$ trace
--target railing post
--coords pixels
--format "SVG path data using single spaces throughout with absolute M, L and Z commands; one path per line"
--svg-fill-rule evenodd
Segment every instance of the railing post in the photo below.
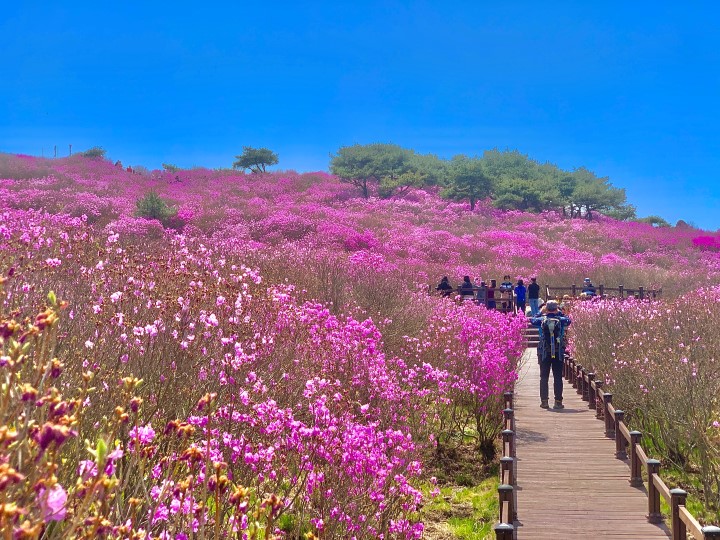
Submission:
M 510 408 L 503 409 L 503 414 L 505 422 L 505 426 L 509 429 L 514 431 L 515 427 L 514 422 L 514 410 Z
M 659 475 L 660 471 L 660 461 L 653 459 L 648 459 L 647 464 L 648 486 L 648 521 L 651 523 L 661 523 L 663 519 L 660 510 L 660 494 L 655 485 L 653 479 L 653 475 Z
M 595 381 L 595 401 L 596 399 L 595 408 L 595 418 L 602 418 L 602 393 L 603 381 Z
M 687 492 L 678 488 L 670 490 L 671 499 L 672 529 L 672 540 L 686 540 L 687 535 L 685 523 L 680 518 L 679 511 L 679 507 L 686 505 Z
M 712 539 L 720 539 L 720 527 L 714 526 L 706 526 L 701 528 L 703 535 L 705 540 Z
M 576 286 L 574 283 L 571 287 L 572 296 L 573 298 L 577 296 L 576 290 Z
M 588 409 L 596 409 L 596 390 L 594 386 L 595 376 L 595 372 L 590 372 L 592 373 L 588 373 L 588 397 L 587 395 L 588 401 Z
M 620 410 L 616 410 L 614 422 L 615 426 L 616 457 L 623 460 L 627 458 L 627 455 L 625 447 L 626 442 L 624 437 L 620 428 L 620 424 L 624 419 L 624 411 Z
M 645 293 L 644 288 L 645 287 L 641 286 L 639 288 L 639 297 L 641 300 L 645 298 Z
M 622 299 L 623 299 L 624 290 L 624 286 L 623 285 L 619 285 L 618 290 L 619 288 L 619 298 Z
M 501 483 L 505 483 L 503 474 L 507 471 L 508 473 L 508 478 L 507 483 L 514 486 L 516 485 L 515 469 L 514 464 L 515 459 L 509 456 L 505 456 L 500 459 L 501 469 Z
M 577 392 L 580 396 L 582 396 L 584 392 L 584 386 L 585 382 L 584 377 L 585 369 L 580 365 L 578 368 L 577 373 L 578 377 Z
M 571 377 L 571 381 L 573 388 L 577 389 L 578 381 L 577 373 L 578 369 L 581 366 L 575 361 L 574 360 L 572 367 Z
M 590 374 L 588 369 L 584 367 L 582 377 L 583 375 L 582 399 L 589 401 L 591 381 L 589 376 Z
M 513 500 L 514 498 L 513 493 L 514 489 L 512 485 L 506 484 L 502 484 L 498 486 L 499 499 L 500 503 L 499 507 L 500 515 L 500 522 L 503 523 L 503 514 L 502 516 L 503 503 L 507 503 L 508 513 L 508 518 L 509 522 L 513 522 L 515 514 Z
M 504 408 L 506 408 L 512 409 L 513 407 L 514 392 L 506 392 L 503 394 L 504 398 Z
M 494 526 L 494 531 L 496 536 L 496 540 L 513 540 L 514 529 L 513 525 L 505 523 L 500 523 Z
M 599 287 L 599 294 L 602 299 L 604 296 L 604 284 L 600 284 Z
M 631 441 L 631 474 L 630 485 L 634 487 L 643 487 L 642 472 L 641 474 L 642 469 L 637 450 L 641 443 L 642 435 L 641 431 L 630 431 Z
M 503 445 L 508 444 L 508 455 L 513 458 L 517 456 L 515 456 L 515 434 L 513 430 L 507 429 L 502 431 Z
M 609 409 L 608 407 L 612 401 L 612 394 L 606 392 L 603 396 L 603 413 L 605 421 L 605 433 L 608 438 L 614 438 L 615 434 L 615 428 L 613 423 L 614 419 L 609 413 Z

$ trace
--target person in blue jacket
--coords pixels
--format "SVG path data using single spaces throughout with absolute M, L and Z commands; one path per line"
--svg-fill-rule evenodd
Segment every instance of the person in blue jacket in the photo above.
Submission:
M 517 310 L 524 315 L 526 307 L 526 297 L 527 289 L 524 285 L 524 281 L 521 279 L 519 279 L 516 286 L 514 290 L 516 299 Z
M 571 324 L 570 319 L 559 312 L 558 303 L 552 299 L 546 303 L 546 314 L 531 318 L 530 323 L 539 329 L 540 341 L 538 348 L 538 355 L 540 367 L 540 388 L 541 408 L 549 409 L 549 377 L 551 370 L 554 378 L 554 409 L 563 409 L 563 373 L 564 351 L 564 336 L 565 328 Z

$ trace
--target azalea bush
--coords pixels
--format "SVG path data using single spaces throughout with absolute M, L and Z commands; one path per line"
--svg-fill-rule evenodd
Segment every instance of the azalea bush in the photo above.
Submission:
M 200 236 L 159 233 L 156 239 L 102 229 L 80 218 L 23 210 L 5 210 L 0 225 L 0 263 L 3 275 L 0 302 L 0 340 L 5 393 L 0 407 L 3 456 L 0 486 L 4 499 L 2 528 L 18 537 L 93 538 L 102 535 L 119 538 L 298 538 L 420 538 L 423 528 L 417 510 L 423 498 L 419 487 L 425 461 L 449 442 L 465 436 L 467 419 L 476 419 L 473 435 L 488 451 L 501 424 L 500 395 L 512 386 L 521 349 L 522 319 L 413 293 L 389 304 L 375 299 L 362 304 L 350 300 L 341 314 L 290 282 L 269 282 L 249 261 L 271 269 L 274 261 L 262 248 L 251 253 L 233 237 L 211 246 Z M 398 320 L 377 316 L 382 310 L 394 312 Z M 403 334 L 398 321 L 408 321 Z
M 702 486 L 702 495 L 707 504 L 717 511 L 720 507 L 720 341 L 717 330 L 720 319 L 720 307 L 714 300 L 720 292 L 719 287 L 700 290 L 671 302 L 597 300 L 575 304 L 572 311 L 573 323 L 570 332 L 571 348 L 580 363 L 596 372 L 599 380 L 604 380 L 613 396 L 613 404 L 625 411 L 629 424 L 643 432 L 645 442 L 666 461 L 689 472 L 697 472 Z

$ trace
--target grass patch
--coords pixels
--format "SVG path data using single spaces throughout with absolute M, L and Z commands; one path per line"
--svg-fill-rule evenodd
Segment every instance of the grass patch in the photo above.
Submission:
M 420 518 L 425 524 L 424 540 L 484 540 L 494 538 L 493 527 L 498 522 L 498 499 L 497 490 L 499 483 L 498 462 L 484 463 L 474 444 L 463 444 L 430 461 L 427 470 L 428 476 L 437 477 L 437 486 L 440 492 L 436 497 L 431 497 L 431 493 L 436 487 L 428 481 L 421 488 L 427 501 L 420 511 Z
M 498 501 L 497 490 L 498 482 L 497 478 L 488 478 L 477 485 L 470 487 L 465 487 L 449 485 L 440 488 L 440 494 L 436 497 L 429 500 L 428 504 L 421 509 L 421 516 L 426 526 L 425 538 L 429 540 L 451 539 L 458 540 L 483 540 L 493 538 L 493 527 L 497 521 L 498 507 Z M 429 484 L 423 487 L 423 491 L 428 495 L 433 487 Z
M 661 476 L 670 489 L 679 488 L 688 492 L 686 507 L 697 520 L 703 525 L 717 525 L 720 521 L 720 511 L 713 510 L 703 503 L 703 489 L 702 484 L 696 474 L 676 468 L 672 468 L 668 467 L 661 470 Z M 666 517 L 670 515 L 670 508 L 661 496 L 661 511 Z

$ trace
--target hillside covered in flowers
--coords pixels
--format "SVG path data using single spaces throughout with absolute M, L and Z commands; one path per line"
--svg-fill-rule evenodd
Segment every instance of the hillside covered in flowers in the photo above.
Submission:
M 667 295 L 678 294 L 718 280 L 720 264 L 715 235 L 688 228 L 660 228 L 608 219 L 564 219 L 555 213 L 532 214 L 447 202 L 432 191 L 416 190 L 392 199 L 365 198 L 327 173 L 243 174 L 228 170 L 128 171 L 107 161 L 75 157 L 56 161 L 0 154 L 0 366 L 4 385 L 0 408 L 0 490 L 4 498 L 0 527 L 20 538 L 265 538 L 422 538 L 426 529 L 422 507 L 443 485 L 427 470 L 469 442 L 478 462 L 494 459 L 502 393 L 512 386 L 523 347 L 525 319 L 452 302 L 427 293 L 441 276 L 489 278 L 538 276 L 540 283 L 568 284 L 591 275 L 597 283 L 662 287 Z M 143 202 L 151 193 L 166 207 L 160 220 L 140 216 Z
M 33 209 L 77 217 L 99 229 L 137 237 L 159 237 L 164 233 L 161 222 L 136 217 L 138 201 L 153 191 L 177 210 L 169 226 L 189 236 L 235 242 L 247 251 L 283 252 L 283 259 L 308 261 L 307 252 L 334 256 L 336 263 L 400 275 L 411 289 L 433 283 L 443 274 L 456 279 L 466 274 L 484 279 L 500 278 L 507 272 L 516 277 L 538 276 L 540 283 L 578 283 L 588 274 L 598 283 L 686 291 L 706 282 L 714 283 L 720 270 L 719 236 L 689 227 L 655 227 L 645 223 L 617 221 L 600 215 L 591 220 L 561 218 L 555 211 L 538 214 L 498 210 L 480 203 L 472 213 L 467 205 L 442 200 L 431 190 L 415 190 L 397 198 L 365 200 L 356 189 L 324 173 L 299 173 L 245 174 L 230 170 L 191 170 L 130 172 L 107 161 L 76 157 L 53 161 L 29 157 L 0 155 L 0 198 L 7 209 Z M 288 273 L 297 266 L 290 263 Z

